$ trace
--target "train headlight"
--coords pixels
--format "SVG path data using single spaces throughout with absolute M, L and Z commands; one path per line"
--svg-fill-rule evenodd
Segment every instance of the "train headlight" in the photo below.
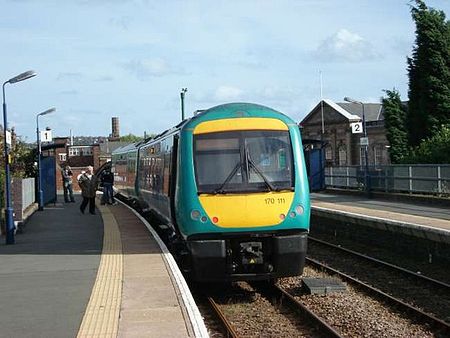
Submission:
M 292 211 L 292 212 L 289 213 L 289 215 L 291 218 L 295 218 L 296 214 L 296 213 Z
M 201 215 L 200 212 L 201 211 L 196 210 L 192 210 L 191 213 L 191 218 L 194 220 L 199 220 Z
M 304 209 L 301 205 L 297 205 L 299 206 L 296 206 L 295 211 L 298 215 L 302 215 L 304 213 Z

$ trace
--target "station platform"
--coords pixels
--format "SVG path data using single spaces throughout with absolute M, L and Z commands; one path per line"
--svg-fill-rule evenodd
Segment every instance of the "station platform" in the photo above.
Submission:
M 0 303 L 2 307 L 0 327 L 0 337 L 207 337 L 208 333 L 184 279 L 167 249 L 144 219 L 124 205 L 102 206 L 97 203 L 97 215 L 82 214 L 79 209 L 81 198 L 78 194 L 75 203 L 58 203 L 44 207 L 44 211 L 33 214 L 25 225 L 23 233 L 15 235 L 16 244 L 6 246 L 4 236 L 0 240 Z
M 408 202 L 406 198 L 404 202 L 398 202 L 381 198 L 368 198 L 363 195 L 353 195 L 333 193 L 311 193 L 311 205 L 312 215 L 328 217 L 341 221 L 348 221 L 354 223 L 378 228 L 384 230 L 410 235 L 417 237 L 429 239 L 433 241 L 444 243 L 450 243 L 450 208 L 446 207 L 437 206 Z

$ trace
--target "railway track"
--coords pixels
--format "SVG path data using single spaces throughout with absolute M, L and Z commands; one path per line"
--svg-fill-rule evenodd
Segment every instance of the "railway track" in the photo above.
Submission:
M 253 336 L 258 337 L 262 335 L 286 337 L 344 337 L 321 318 L 306 307 L 287 292 L 277 285 L 262 283 L 250 283 L 249 286 L 256 297 L 250 297 L 244 306 L 240 301 L 231 298 L 236 297 L 242 299 L 242 295 L 211 295 L 207 296 L 207 300 L 210 306 L 210 311 L 213 312 L 217 322 L 220 323 L 222 333 L 224 337 L 244 337 Z M 217 324 L 214 324 L 216 327 L 212 336 L 217 337 Z M 254 326 L 256 322 L 260 322 L 260 325 Z
M 343 279 L 362 289 L 375 295 L 379 298 L 402 309 L 423 322 L 427 323 L 439 331 L 450 333 L 450 285 L 380 260 L 310 237 L 310 243 L 315 243 L 314 247 L 310 245 L 309 255 L 316 258 L 307 257 L 307 262 L 330 273 L 339 275 Z M 328 251 L 316 249 L 317 245 L 329 248 Z

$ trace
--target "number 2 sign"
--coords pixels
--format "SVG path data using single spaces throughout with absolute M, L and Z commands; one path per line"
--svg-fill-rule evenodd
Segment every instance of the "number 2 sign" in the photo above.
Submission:
M 351 123 L 352 133 L 354 134 L 363 133 L 363 127 L 362 122 L 354 122 L 356 123 Z

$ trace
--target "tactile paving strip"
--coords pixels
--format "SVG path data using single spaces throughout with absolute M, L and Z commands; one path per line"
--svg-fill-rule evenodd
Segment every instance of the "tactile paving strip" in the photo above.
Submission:
M 104 234 L 102 255 L 97 276 L 86 311 L 81 324 L 77 337 L 116 337 L 118 331 L 119 315 L 121 303 L 123 267 L 122 244 L 118 225 L 110 210 L 106 207 L 100 205 L 99 209 L 103 218 L 104 228 Z

